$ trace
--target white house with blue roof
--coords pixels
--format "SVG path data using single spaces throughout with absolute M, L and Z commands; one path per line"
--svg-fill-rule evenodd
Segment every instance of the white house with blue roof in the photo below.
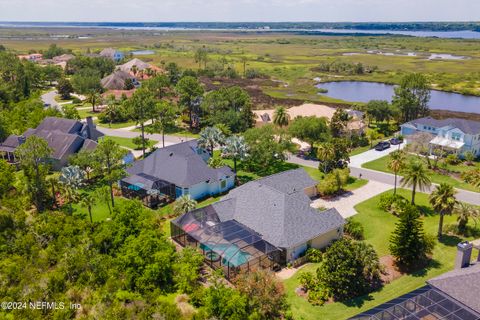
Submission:
M 401 133 L 408 141 L 408 136 L 421 132 L 430 133 L 433 137 L 430 142 L 431 146 L 440 147 L 458 154 L 458 155 L 462 156 L 467 152 L 471 152 L 478 157 L 480 154 L 480 122 L 476 121 L 456 118 L 451 118 L 440 120 L 435 119 L 431 117 L 425 117 L 405 123 L 401 125 Z

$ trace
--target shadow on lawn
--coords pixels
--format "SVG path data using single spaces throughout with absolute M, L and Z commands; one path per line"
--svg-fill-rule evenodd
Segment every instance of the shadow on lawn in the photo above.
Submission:
M 359 297 L 346 301 L 345 301 L 341 303 L 348 307 L 354 307 L 359 308 L 363 306 L 365 302 L 374 300 L 373 296 L 370 294 L 369 294 Z M 381 290 L 380 288 L 379 290 L 375 290 L 377 291 Z

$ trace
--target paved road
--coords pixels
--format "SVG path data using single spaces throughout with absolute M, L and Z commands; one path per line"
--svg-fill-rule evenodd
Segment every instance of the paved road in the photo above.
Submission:
M 350 166 L 353 167 L 357 167 L 359 168 L 365 163 L 376 160 L 405 147 L 406 143 L 402 143 L 402 144 L 395 146 L 393 146 L 387 149 L 382 151 L 378 151 L 374 149 L 371 149 L 367 151 L 357 155 L 351 157 L 350 160 Z
M 97 126 L 97 130 L 98 130 L 108 136 L 114 136 L 128 138 L 134 138 L 139 136 L 140 132 L 129 131 L 122 129 L 114 129 Z M 177 136 L 165 135 L 165 144 L 166 146 L 179 143 L 186 141 L 193 140 L 193 138 L 182 136 Z M 145 137 L 153 140 L 160 141 L 155 147 L 162 147 L 162 134 L 153 134 L 145 133 Z
M 56 94 L 57 96 L 57 91 L 55 90 L 53 90 L 41 95 L 41 98 L 44 104 L 48 104 L 53 108 L 59 109 L 60 105 L 59 104 L 55 99 Z
M 394 176 L 393 174 L 381 172 L 363 168 L 357 167 L 350 165 L 351 175 L 355 177 L 359 177 L 361 173 L 362 178 L 372 181 L 374 181 L 394 186 Z M 480 205 L 480 193 L 473 192 L 465 190 L 457 189 L 456 198 L 460 201 L 476 205 Z M 309 167 L 318 168 L 318 161 L 309 160 L 305 160 L 292 155 L 288 160 L 289 162 L 298 164 Z M 425 193 L 430 194 L 437 184 L 433 184 L 432 187 L 425 190 L 418 190 Z M 402 178 L 399 176 L 398 181 Z

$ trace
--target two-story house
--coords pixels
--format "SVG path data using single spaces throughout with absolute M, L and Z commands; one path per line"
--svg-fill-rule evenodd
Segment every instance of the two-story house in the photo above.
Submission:
M 476 156 L 480 156 L 480 122 L 476 121 L 456 118 L 451 118 L 440 120 L 435 119 L 431 117 L 425 117 L 408 122 L 401 125 L 401 134 L 408 139 L 408 135 L 412 135 L 421 132 L 425 132 L 431 134 L 433 137 L 430 143 L 432 147 L 436 146 L 455 153 L 462 156 L 467 152 L 473 152 Z
M 115 49 L 111 48 L 105 48 L 100 52 L 100 56 L 108 58 L 113 60 L 116 62 L 118 62 L 124 58 L 124 53 Z

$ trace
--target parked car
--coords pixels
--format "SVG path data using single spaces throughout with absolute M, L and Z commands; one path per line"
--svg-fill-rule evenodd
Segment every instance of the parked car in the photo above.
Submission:
M 375 150 L 380 151 L 382 151 L 391 147 L 390 142 L 386 141 L 383 141 L 379 143 L 375 146 Z
M 398 145 L 402 143 L 403 141 L 403 139 L 401 138 L 396 137 L 391 139 L 389 140 L 391 141 L 389 141 L 391 145 Z

